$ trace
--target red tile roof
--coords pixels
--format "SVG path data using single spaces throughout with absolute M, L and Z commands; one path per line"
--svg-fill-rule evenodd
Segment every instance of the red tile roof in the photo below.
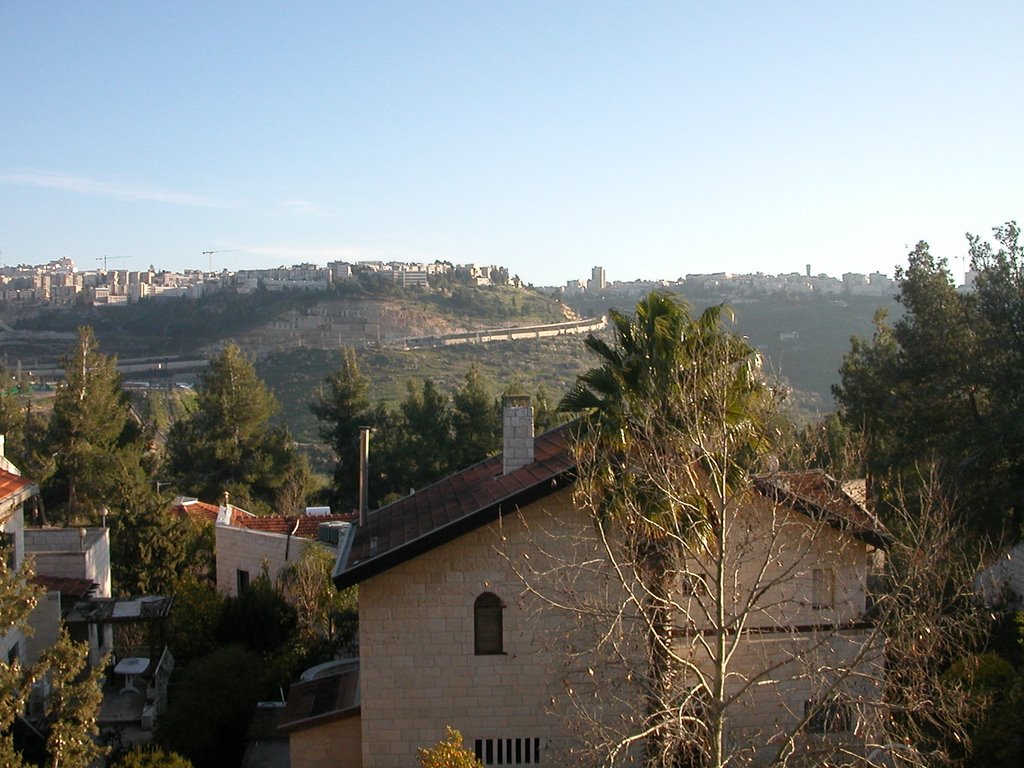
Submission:
M 812 470 L 803 472 L 777 473 L 756 478 L 755 486 L 766 496 L 788 505 L 814 519 L 822 521 L 857 538 L 875 546 L 886 547 L 891 540 L 891 536 L 879 519 L 836 480 L 821 470 Z
M 503 514 L 526 506 L 575 480 L 575 462 L 571 449 L 571 430 L 574 424 L 566 424 L 535 438 L 535 462 L 502 476 L 502 456 L 494 456 L 369 514 L 364 525 L 357 525 L 348 550 L 343 550 L 334 575 L 336 586 L 343 588 L 374 575 L 490 522 Z M 887 546 L 889 534 L 878 519 L 842 489 L 839 483 L 823 472 L 778 473 L 755 480 L 758 490 L 875 546 Z
M 180 499 L 175 501 L 171 508 L 171 514 L 177 517 L 187 517 L 194 520 L 212 523 L 216 523 L 220 507 L 196 500 L 191 500 L 185 501 Z
M 252 530 L 285 535 L 289 534 L 305 538 L 313 538 L 317 536 L 320 523 L 339 521 L 351 522 L 356 518 L 351 514 L 332 514 L 330 515 L 307 515 L 293 516 L 271 515 L 233 516 L 232 525 Z
M 572 425 L 564 425 L 534 438 L 534 462 L 503 476 L 501 455 L 496 455 L 369 514 L 364 525 L 358 526 L 351 547 L 336 573 L 335 582 L 340 587 L 349 585 L 491 521 L 506 512 L 513 511 L 549 494 L 571 482 L 574 462 L 569 445 L 569 432 Z
M 18 475 L 0 468 L 0 523 L 4 522 L 12 510 L 34 495 L 38 494 L 39 490 L 35 484 Z
M 6 470 L 0 469 L 0 499 L 17 493 L 35 485 L 23 477 L 12 473 Z
M 278 515 L 256 515 L 236 506 L 232 506 L 231 525 L 251 530 L 284 535 L 293 535 L 305 538 L 316 538 L 320 523 L 336 521 L 352 522 L 356 517 L 351 514 L 307 515 L 292 516 Z M 215 524 L 223 508 L 218 506 L 191 499 L 179 499 L 172 505 L 171 514 L 180 517 L 186 517 Z

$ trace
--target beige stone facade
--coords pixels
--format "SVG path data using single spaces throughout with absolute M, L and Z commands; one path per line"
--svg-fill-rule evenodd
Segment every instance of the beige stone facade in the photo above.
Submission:
M 241 577 L 244 581 L 257 579 L 265 565 L 269 576 L 273 583 L 284 568 L 298 561 L 307 547 L 315 542 L 299 536 L 290 536 L 221 524 L 217 524 L 215 529 L 217 572 L 217 588 L 223 594 L 236 598 L 241 573 L 246 574 Z
M 615 653 L 636 654 L 636 669 L 643 669 L 640 635 L 607 640 L 608 656 L 584 650 L 597 647 L 610 611 L 623 604 L 627 589 L 590 557 L 601 549 L 589 517 L 575 507 L 568 487 L 522 510 L 399 564 L 360 583 L 362 765 L 368 768 L 396 768 L 415 764 L 416 749 L 439 742 L 447 724 L 461 731 L 470 749 L 480 747 L 487 765 L 572 765 L 583 752 L 581 717 L 621 720 L 642 697 L 625 681 L 623 665 L 608 665 Z M 855 622 L 863 615 L 869 545 L 829 526 L 763 500 L 740 511 L 730 522 L 726 569 L 735 575 L 734 606 L 742 605 L 752 589 L 767 590 L 744 620 L 750 631 L 728 641 L 736 647 L 728 671 L 731 687 L 760 679 L 729 713 L 727 736 L 734 748 L 748 745 L 750 753 L 767 759 L 778 747 L 780 734 L 803 717 L 806 705 L 823 691 L 835 694 L 836 671 L 858 662 L 872 633 Z M 700 633 L 713 625 L 709 603 L 696 591 L 680 590 L 677 650 L 680 657 L 709 672 L 709 661 Z M 474 600 L 483 593 L 495 593 L 504 602 L 502 655 L 474 654 Z M 840 686 L 852 701 L 865 701 L 877 692 L 873 684 L 851 678 Z M 626 750 L 616 765 L 637 764 L 637 752 Z M 691 575 L 708 575 L 709 562 L 692 564 Z M 530 748 L 530 763 L 520 755 Z M 629 627 L 629 609 L 622 626 Z
M 524 580 L 504 553 L 536 552 L 538 531 L 530 527 L 550 518 L 585 535 L 588 523 L 571 504 L 571 490 L 565 489 L 528 509 L 525 515 L 513 515 L 472 532 L 391 569 L 360 584 L 361 715 L 363 731 L 363 765 L 367 768 L 394 768 L 416 765 L 416 748 L 431 746 L 444 738 L 446 724 L 460 730 L 468 744 L 513 740 L 512 751 L 540 746 L 540 764 L 565 765 L 561 756 L 571 745 L 568 728 L 551 706 L 561 693 L 561 655 L 550 651 L 566 631 L 565 618 L 555 611 L 543 611 L 538 600 L 524 594 Z M 503 601 L 503 654 L 474 655 L 474 600 L 485 591 L 496 595 Z M 573 549 L 581 540 L 558 539 Z

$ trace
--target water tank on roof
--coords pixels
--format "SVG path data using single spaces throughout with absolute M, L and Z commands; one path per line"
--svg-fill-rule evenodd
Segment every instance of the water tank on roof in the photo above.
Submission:
M 327 516 L 331 514 L 331 508 L 328 506 L 318 506 L 314 507 L 305 507 L 305 514 L 308 516 Z

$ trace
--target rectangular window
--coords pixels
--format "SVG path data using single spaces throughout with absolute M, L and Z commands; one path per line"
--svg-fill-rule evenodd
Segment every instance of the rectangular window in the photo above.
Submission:
M 238 569 L 236 572 L 236 578 L 237 594 L 241 595 L 249 586 L 250 580 L 248 571 Z
M 812 609 L 828 609 L 834 607 L 835 579 L 834 572 L 831 568 L 813 569 L 813 582 Z
M 848 733 L 852 731 L 853 716 L 851 707 L 848 703 L 835 699 L 824 702 L 820 702 L 813 700 L 806 700 L 804 710 L 805 717 L 809 717 L 806 726 L 807 733 L 826 734 Z
M 491 739 L 476 739 L 474 745 L 476 758 L 486 766 L 515 766 L 540 765 L 540 738 L 493 738 Z

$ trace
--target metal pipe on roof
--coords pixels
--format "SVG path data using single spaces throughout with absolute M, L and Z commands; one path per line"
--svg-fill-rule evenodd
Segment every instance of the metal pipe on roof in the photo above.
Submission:
M 370 426 L 361 426 L 359 438 L 359 526 L 365 525 L 368 508 L 368 473 Z

